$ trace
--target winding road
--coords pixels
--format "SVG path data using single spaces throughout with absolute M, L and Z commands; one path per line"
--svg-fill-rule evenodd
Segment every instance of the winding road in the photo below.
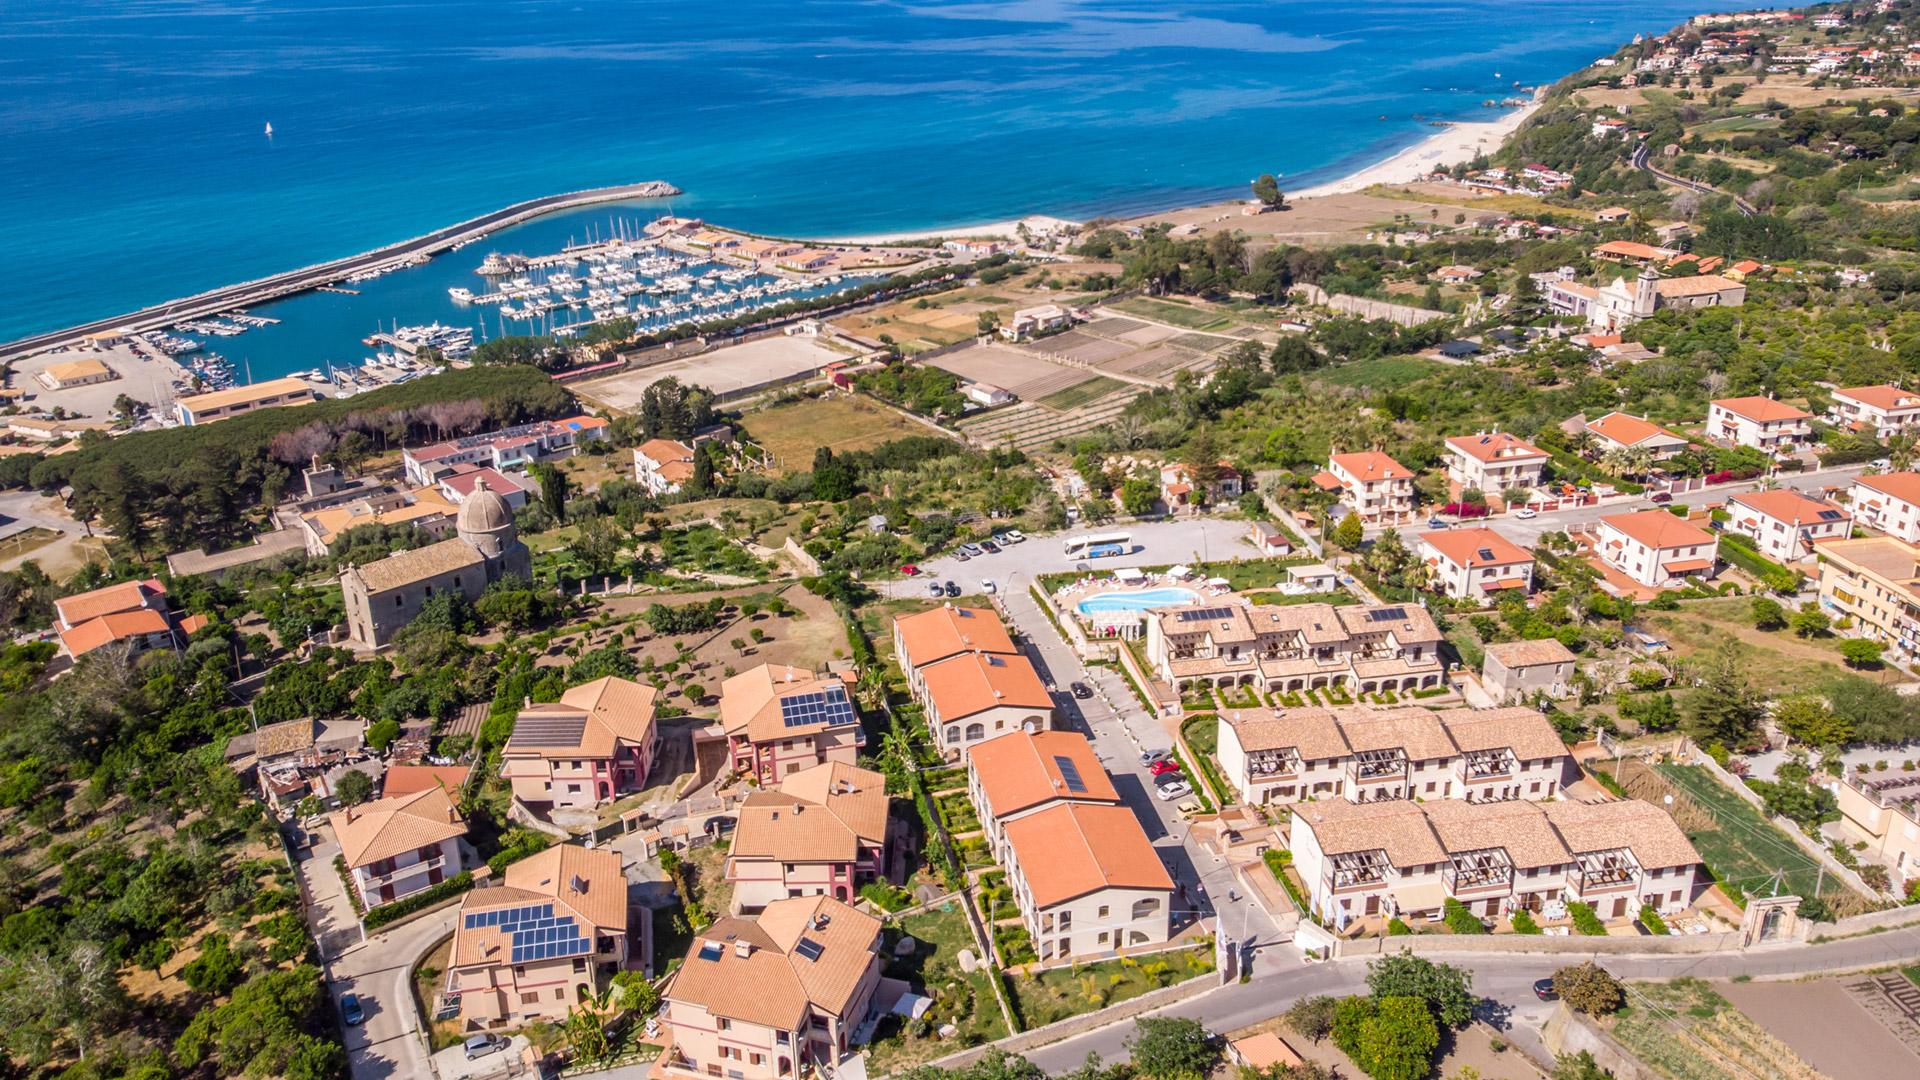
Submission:
M 1647 172 L 1662 182 L 1704 195 L 1725 195 L 1731 198 L 1739 212 L 1746 217 L 1754 217 L 1758 211 L 1753 205 L 1743 198 L 1728 192 L 1723 192 L 1713 186 L 1674 175 L 1651 165 L 1649 161 L 1649 145 L 1643 141 L 1636 146 L 1631 160 L 1632 168 Z

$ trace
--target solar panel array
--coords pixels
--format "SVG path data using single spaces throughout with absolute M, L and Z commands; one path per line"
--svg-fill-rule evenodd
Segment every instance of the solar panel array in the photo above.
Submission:
M 833 685 L 818 693 L 805 694 L 782 698 L 780 702 L 783 724 L 787 727 L 798 727 L 819 724 L 837 725 L 856 723 L 858 718 L 844 687 L 839 685 Z
M 1074 793 L 1085 793 L 1087 788 L 1075 762 L 1070 757 L 1055 755 L 1053 760 L 1068 790 Z
M 472 913 L 464 917 L 465 929 L 497 928 L 512 937 L 511 963 L 517 963 L 591 954 L 594 942 L 583 935 L 576 920 L 568 915 L 554 916 L 554 904 L 549 902 L 506 909 Z
M 585 715 L 536 715 L 519 717 L 509 738 L 509 745 L 528 747 L 563 747 L 578 746 L 582 739 L 587 720 Z
M 1382 622 L 1400 621 L 1406 619 L 1406 611 L 1404 607 L 1395 606 L 1375 609 L 1369 612 L 1369 621 Z
M 1821 510 L 1818 514 L 1819 518 L 1824 521 L 1838 520 L 1842 515 L 1840 511 L 1834 510 Z
M 817 961 L 823 953 L 823 946 L 818 942 L 806 937 L 801 937 L 796 944 L 794 951 L 804 958 L 810 961 Z
M 1177 620 L 1181 622 L 1204 621 L 1225 618 L 1231 614 L 1231 609 L 1222 607 L 1211 607 L 1207 608 L 1183 610 L 1178 613 Z

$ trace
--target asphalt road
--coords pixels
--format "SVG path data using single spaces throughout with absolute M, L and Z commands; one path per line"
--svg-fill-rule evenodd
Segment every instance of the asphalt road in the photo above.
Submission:
M 1003 548 L 1001 552 L 960 561 L 953 553 L 919 563 L 920 577 L 874 584 L 889 596 L 914 597 L 925 595 L 928 580 L 954 580 L 966 594 L 983 592 L 982 581 L 991 579 L 1001 591 L 1023 591 L 1033 584 L 1039 575 L 1085 569 L 1104 572 L 1126 567 L 1162 566 L 1201 561 L 1258 558 L 1258 553 L 1246 539 L 1249 523 L 1204 517 L 1186 517 L 1167 520 L 1077 527 Z M 1092 560 L 1064 554 L 1063 542 L 1073 535 L 1128 533 L 1134 550 L 1125 555 Z

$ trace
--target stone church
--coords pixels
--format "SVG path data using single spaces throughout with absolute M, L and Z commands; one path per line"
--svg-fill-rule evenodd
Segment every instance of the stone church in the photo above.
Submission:
M 519 541 L 513 515 L 505 500 L 481 479 L 461 506 L 456 520 L 455 537 L 419 548 L 399 552 L 359 567 L 349 565 L 340 573 L 350 642 L 364 648 L 382 648 L 418 614 L 424 604 L 439 591 L 455 591 L 470 601 L 477 599 L 491 583 L 509 575 L 531 576 L 531 559 L 527 547 Z

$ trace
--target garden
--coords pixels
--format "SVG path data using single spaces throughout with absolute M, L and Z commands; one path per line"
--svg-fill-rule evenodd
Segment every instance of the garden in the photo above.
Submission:
M 1028 1030 L 1115 1005 L 1150 992 L 1208 974 L 1215 969 L 1211 942 L 1191 948 L 1133 957 L 1129 956 L 1009 976 L 1014 1008 L 1023 1028 Z
M 962 970 L 958 957 L 960 951 L 976 949 L 964 913 L 955 899 L 938 908 L 904 917 L 884 930 L 885 976 L 909 982 L 932 999 L 932 1006 L 919 1018 L 885 1017 L 870 1046 L 869 1070 L 877 1074 L 898 1071 L 960 1049 L 996 1040 L 1010 1034 L 993 986 L 996 973 L 978 965 L 970 972 Z M 896 947 L 905 935 L 916 943 L 907 955 L 899 955 Z M 938 1033 L 948 1023 L 958 1029 L 951 1039 L 941 1039 Z

